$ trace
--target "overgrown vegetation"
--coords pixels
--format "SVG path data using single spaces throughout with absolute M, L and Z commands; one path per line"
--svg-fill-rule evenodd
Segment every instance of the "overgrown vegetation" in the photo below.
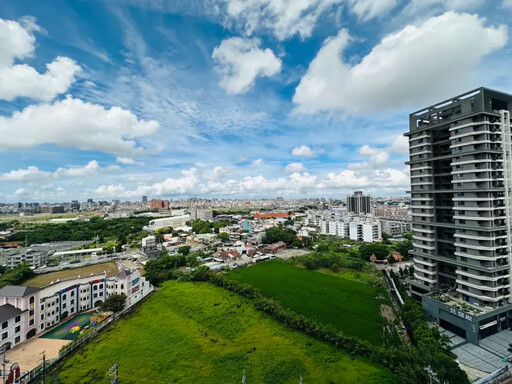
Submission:
M 211 233 L 216 232 L 214 233 L 219 233 L 219 229 L 228 226 L 232 225 L 233 223 L 229 221 L 218 221 L 214 223 L 208 221 L 196 220 L 192 222 L 192 231 L 196 233 L 197 234 L 204 234 Z
M 197 260 L 198 254 L 187 254 L 171 255 L 166 254 L 158 259 L 148 261 L 145 266 L 145 277 L 153 286 L 159 286 L 164 282 L 168 280 L 175 280 L 185 275 L 184 268 L 187 267 L 196 267 L 201 263 Z
M 441 334 L 436 327 L 429 328 L 426 315 L 421 305 L 412 298 L 407 295 L 406 290 L 395 273 L 391 270 L 390 274 L 394 281 L 405 303 L 402 307 L 402 317 L 406 325 L 407 330 L 413 341 L 419 354 L 423 357 L 425 366 L 431 367 L 437 374 L 441 382 L 466 384 L 469 383 L 466 375 L 460 371 L 457 365 L 451 357 L 447 347 L 448 341 L 446 336 Z
M 141 228 L 149 223 L 150 218 L 140 217 L 136 217 L 113 219 L 105 219 L 97 217 L 93 217 L 88 221 L 72 221 L 64 223 L 20 223 L 16 221 L 14 224 L 14 229 L 19 231 L 7 237 L 6 241 L 27 241 L 28 245 L 37 244 L 55 241 L 95 241 L 96 237 L 98 238 L 98 243 L 104 243 L 111 240 L 117 248 L 132 241 L 146 234 Z
M 301 375 L 305 383 L 325 383 L 348 384 L 354 383 L 385 384 L 397 383 L 393 374 L 379 364 L 373 364 L 363 359 L 348 355 L 335 347 L 298 332 L 288 329 L 268 316 L 255 309 L 251 301 L 230 292 L 205 283 L 187 283 L 167 282 L 160 291 L 148 298 L 135 315 L 121 320 L 66 361 L 58 371 L 47 373 L 48 382 L 64 384 L 109 382 L 108 369 L 114 363 L 119 363 L 119 381 L 124 384 L 147 383 L 227 383 L 240 383 L 244 369 L 248 383 L 279 384 L 298 383 Z
M 347 268 L 362 272 L 366 265 L 363 260 L 352 256 L 348 253 L 313 252 L 313 253 L 302 256 L 295 257 L 288 263 L 295 264 L 303 264 L 307 269 L 312 270 L 323 268 L 329 268 L 336 272 L 343 268 Z
M 302 242 L 297 236 L 296 232 L 290 229 L 277 226 L 279 227 L 274 227 L 266 229 L 265 234 L 262 241 L 265 244 L 270 244 L 275 243 L 281 241 L 285 242 L 289 246 L 302 247 Z
M 0 277 L 0 288 L 1 288 L 7 285 L 19 285 L 26 280 L 34 276 L 35 274 L 28 264 L 24 263 L 21 263 L 12 269 L 8 269 L 4 271 L 4 272 Z
M 286 308 L 276 300 L 266 297 L 259 291 L 251 286 L 228 278 L 223 275 L 213 273 L 203 266 L 192 273 L 192 281 L 205 281 L 236 293 L 252 300 L 256 308 L 270 315 L 283 324 L 291 328 L 299 330 L 321 341 L 325 341 L 354 356 L 362 356 L 377 364 L 381 364 L 391 369 L 397 375 L 399 383 L 406 384 L 427 383 L 429 379 L 426 368 L 430 367 L 437 375 L 440 382 L 452 384 L 468 384 L 469 382 L 466 375 L 452 358 L 427 342 L 422 343 L 428 348 L 415 348 L 403 346 L 399 348 L 390 347 L 384 348 L 371 345 L 369 342 L 347 336 L 330 325 L 325 325 L 311 318 L 306 317 Z M 432 352 L 433 356 L 428 356 L 427 354 Z

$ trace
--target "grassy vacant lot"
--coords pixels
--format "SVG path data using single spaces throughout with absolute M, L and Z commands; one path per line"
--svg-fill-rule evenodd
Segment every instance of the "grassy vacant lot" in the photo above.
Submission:
M 98 264 L 79 268 L 69 269 L 43 274 L 38 275 L 24 282 L 23 285 L 31 286 L 36 287 L 41 287 L 46 285 L 53 281 L 71 278 L 75 278 L 79 276 L 86 276 L 86 275 L 103 273 L 105 270 L 107 273 L 107 275 L 112 275 L 118 273 L 118 268 L 114 262 L 108 262 L 106 263 Z
M 178 283 L 173 281 L 165 284 L 161 291 L 157 292 L 144 303 L 134 316 L 124 319 L 64 363 L 58 374 L 59 384 L 87 384 L 108 382 L 107 370 L 113 363 L 119 363 L 120 383 L 202 383 L 215 384 L 240 383 L 243 369 L 246 373 L 247 384 L 258 383 L 278 384 L 298 383 L 301 374 L 305 383 L 394 383 L 395 379 L 388 370 L 371 365 L 363 360 L 353 359 L 331 346 L 317 341 L 299 332 L 288 329 L 254 308 L 250 301 L 230 292 L 206 283 Z
M 361 280 L 357 281 L 354 273 L 350 272 L 337 276 L 299 268 L 277 261 L 259 264 L 231 272 L 228 276 L 238 281 L 249 284 L 261 290 L 262 293 L 279 301 L 285 306 L 300 314 L 313 318 L 323 323 L 332 325 L 347 335 L 367 340 L 376 345 L 382 345 L 382 321 L 380 315 L 380 302 L 377 298 L 378 290 L 366 281 L 371 280 L 362 277 L 364 273 L 360 271 L 359 275 Z

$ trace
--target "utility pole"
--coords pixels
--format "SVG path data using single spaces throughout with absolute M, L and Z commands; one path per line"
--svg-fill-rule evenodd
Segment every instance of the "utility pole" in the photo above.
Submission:
M 109 370 L 109 376 L 111 377 L 110 382 L 110 384 L 119 384 L 119 375 L 118 368 L 119 370 L 119 366 L 116 362 L 116 364 L 112 365 Z
M 42 351 L 42 383 L 43 384 L 45 383 L 45 367 L 46 369 L 45 351 Z
M 9 362 L 10 361 L 6 360 L 5 354 L 6 356 L 6 347 L 4 347 L 1 352 L 2 354 L 2 363 L 1 361 L 2 367 L 2 380 L 3 384 L 7 383 L 6 382 L 6 373 L 5 368 L 6 366 Z
M 245 368 L 243 371 L 242 380 L 242 384 L 246 384 L 246 379 Z
M 303 384 L 303 379 L 301 375 L 300 378 L 299 384 Z

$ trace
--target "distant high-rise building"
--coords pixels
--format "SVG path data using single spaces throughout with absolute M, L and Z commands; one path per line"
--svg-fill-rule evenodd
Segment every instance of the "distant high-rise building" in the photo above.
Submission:
M 151 200 L 149 204 L 150 204 L 150 209 L 169 209 L 169 201 L 165 200 L 161 200 L 153 199 L 155 200 Z
M 512 109 L 512 95 L 481 88 L 428 107 L 410 115 L 410 132 L 406 134 L 409 138 L 412 214 L 413 250 L 409 252 L 414 256 L 414 279 L 410 280 L 412 295 L 420 299 L 430 318 L 445 328 L 477 344 L 484 338 L 512 326 L 512 303 L 511 280 L 512 250 L 511 232 L 512 222 L 512 142 L 509 113 Z
M 147 203 L 148 201 L 148 197 L 146 196 L 142 196 L 142 203 Z
M 72 211 L 79 211 L 80 209 L 80 203 L 76 200 L 72 200 L 71 203 L 70 207 Z
M 64 207 L 59 205 L 55 206 L 42 206 L 41 209 L 41 213 L 51 214 L 55 214 L 64 213 Z
M 348 195 L 347 198 L 347 211 L 356 214 L 367 214 L 371 212 L 371 196 L 363 194 L 363 191 L 355 191 L 352 196 Z
M 213 220 L 213 210 L 209 209 L 191 209 L 190 212 L 192 221 L 193 220 L 197 220 L 208 221 Z

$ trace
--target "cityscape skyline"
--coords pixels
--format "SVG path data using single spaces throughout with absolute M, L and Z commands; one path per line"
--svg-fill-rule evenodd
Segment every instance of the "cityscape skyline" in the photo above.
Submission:
M 408 145 L 404 136 L 410 111 L 480 86 L 512 91 L 511 76 L 505 64 L 510 58 L 508 20 L 512 11 L 508 0 L 494 7 L 483 1 L 378 2 L 340 0 L 330 2 L 311 0 L 289 12 L 270 1 L 243 2 L 233 1 L 189 2 L 187 7 L 171 2 L 59 2 L 59 17 L 36 1 L 27 13 L 26 3 L 5 2 L 0 5 L 0 27 L 7 40 L 0 56 L 0 135 L 0 202 L 32 201 L 109 200 L 138 200 L 143 194 L 160 199 L 192 196 L 228 198 L 315 197 L 339 197 L 360 189 L 374 196 L 404 196 L 409 188 Z M 441 51 L 458 51 L 442 60 L 427 60 Z

